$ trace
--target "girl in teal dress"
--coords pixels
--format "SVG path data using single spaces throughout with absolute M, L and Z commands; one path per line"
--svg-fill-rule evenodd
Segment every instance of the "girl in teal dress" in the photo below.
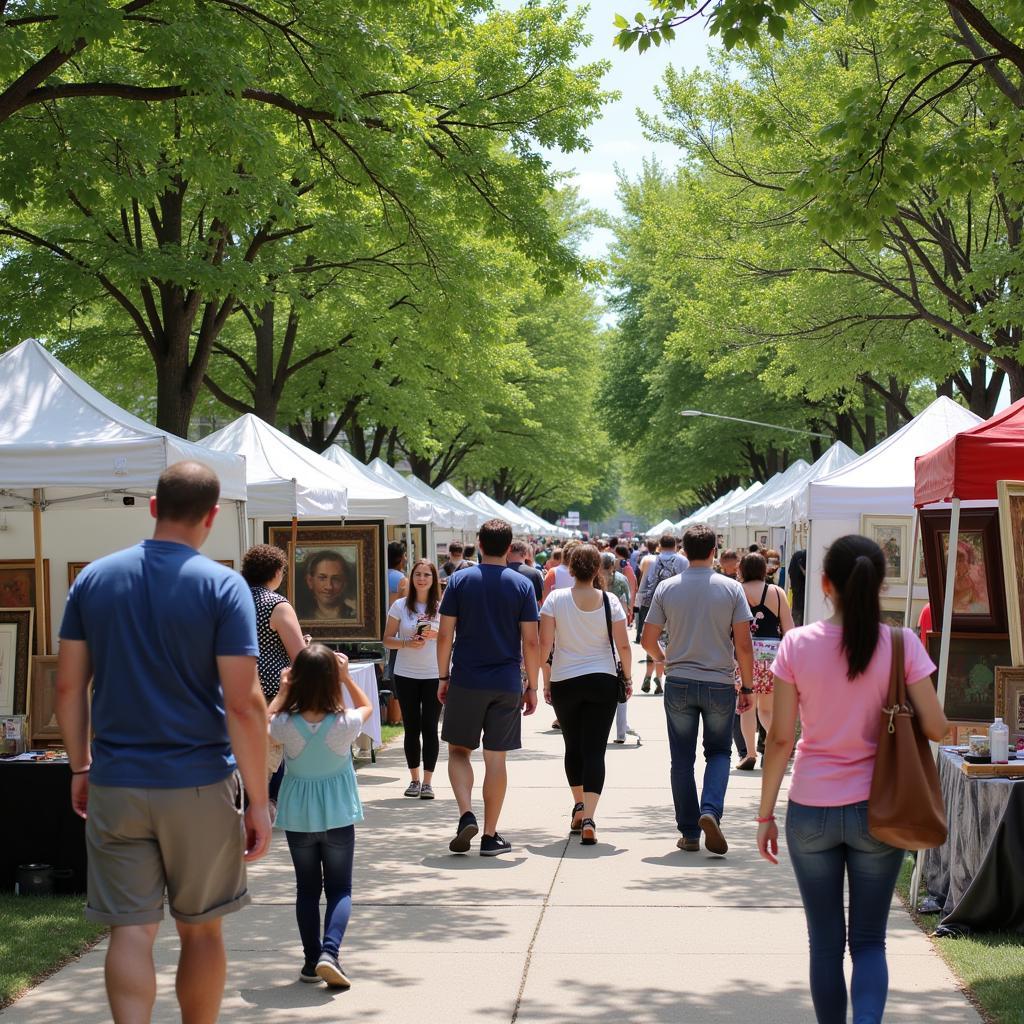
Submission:
M 312 984 L 322 979 L 331 987 L 348 988 L 351 984 L 339 962 L 339 950 L 350 915 L 355 822 L 364 819 L 350 749 L 372 712 L 370 701 L 349 675 L 346 658 L 315 642 L 297 654 L 291 668 L 283 673 L 278 705 L 284 709 L 271 718 L 270 733 L 284 747 L 286 772 L 278 798 L 277 828 L 284 828 L 296 875 L 296 915 L 305 958 L 299 978 Z M 319 912 L 321 891 L 327 895 L 322 937 Z M 350 698 L 351 708 L 344 707 L 343 690 Z

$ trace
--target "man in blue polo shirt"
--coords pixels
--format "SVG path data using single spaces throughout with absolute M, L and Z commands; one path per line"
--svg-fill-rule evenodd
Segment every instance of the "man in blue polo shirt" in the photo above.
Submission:
M 166 896 L 181 942 L 176 990 L 184 1021 L 215 1021 L 224 990 L 226 961 L 221 930 L 221 917 L 250 903 L 244 863 L 264 855 L 271 840 L 266 767 L 266 707 L 256 672 L 258 648 L 254 604 L 242 576 L 199 554 L 218 512 L 219 480 L 209 468 L 193 461 L 171 465 L 161 476 L 150 509 L 157 523 L 152 539 L 91 563 L 78 577 L 69 594 L 60 634 L 56 711 L 72 768 L 72 806 L 87 821 L 88 879 L 87 918 L 112 926 L 104 976 L 114 1021 L 150 1021 L 157 991 L 152 952 Z M 243 819 L 239 772 L 250 797 Z
M 441 623 L 437 643 L 439 678 L 438 698 L 445 706 L 442 739 L 449 744 L 448 775 L 461 813 L 457 832 L 449 847 L 453 853 L 466 853 L 479 828 L 472 810 L 473 771 L 470 758 L 483 739 L 485 771 L 483 791 L 485 821 L 480 846 L 481 856 L 492 856 L 511 851 L 511 844 L 497 833 L 497 824 L 507 788 L 506 753 L 521 748 L 521 714 L 530 715 L 536 710 L 539 663 L 538 605 L 531 580 L 505 564 L 512 541 L 512 528 L 502 519 L 485 522 L 478 534 L 482 563 L 451 576 L 440 606 Z M 525 661 L 526 687 L 521 678 Z

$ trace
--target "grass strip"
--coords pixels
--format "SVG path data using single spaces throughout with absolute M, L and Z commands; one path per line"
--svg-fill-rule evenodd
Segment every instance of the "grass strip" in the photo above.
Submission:
M 929 935 L 937 951 L 963 985 L 966 993 L 988 1024 L 1024 1024 L 1024 935 L 1004 932 L 973 935 L 958 938 L 937 938 L 932 934 L 939 921 L 939 914 L 919 914 L 910 907 L 909 898 L 913 862 L 908 856 L 899 879 L 897 889 L 904 904 L 919 927 Z
M 18 896 L 4 892 L 0 897 L 0 1009 L 12 1002 L 29 988 L 57 970 L 89 947 L 104 934 L 106 929 L 85 920 L 83 914 L 84 899 L 82 895 L 60 896 Z

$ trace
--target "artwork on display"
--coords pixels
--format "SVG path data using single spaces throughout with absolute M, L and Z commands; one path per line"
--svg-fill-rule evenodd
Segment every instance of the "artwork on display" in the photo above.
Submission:
M 881 620 L 884 625 L 904 626 L 905 598 L 882 598 L 881 603 Z M 907 626 L 916 630 L 922 612 L 927 603 L 923 600 L 913 600 L 911 610 L 911 618 Z
M 1011 642 L 1012 665 L 1024 665 L 1024 482 L 1012 481 L 999 481 L 997 485 L 1005 596 L 1008 610 L 1008 626 Z
M 1019 738 L 1024 738 L 1024 668 L 999 666 L 996 670 L 994 717 L 1001 717 L 1008 727 L 1011 749 Z
M 1010 655 L 1008 635 L 950 633 L 950 650 L 944 706 L 944 711 L 950 722 L 957 724 L 991 724 L 995 697 L 996 668 L 1008 665 Z M 932 632 L 927 635 L 927 648 L 933 663 L 939 664 L 941 633 Z M 937 687 L 937 669 L 932 678 Z
M 425 524 L 413 524 L 409 532 L 411 539 L 411 550 L 407 550 L 408 562 L 409 567 L 419 558 L 427 556 L 426 533 L 427 529 Z M 407 531 L 404 525 L 388 525 L 387 530 L 387 543 L 396 542 L 407 544 Z
M 215 559 L 218 563 L 230 569 L 234 570 L 235 567 L 233 559 Z
M 294 606 L 303 631 L 322 639 L 379 639 L 382 631 L 384 595 L 382 591 L 384 530 L 381 522 L 350 522 L 343 525 L 301 525 L 297 527 L 295 550 L 292 550 L 292 528 L 290 523 L 264 523 L 264 541 L 285 550 L 294 582 Z M 287 575 L 280 588 L 282 594 L 288 595 Z
M 27 715 L 28 707 L 30 662 L 34 616 L 34 608 L 0 608 L 0 715 Z
M 56 716 L 56 692 L 57 656 L 37 656 L 32 659 L 31 705 L 30 716 L 30 732 L 33 742 L 40 740 L 61 739 L 61 733 Z
M 765 530 L 766 531 L 756 531 L 754 537 L 754 541 L 760 548 L 765 549 L 770 548 L 770 532 Z
M 952 632 L 1006 633 L 1008 628 L 997 508 L 965 509 L 961 514 L 956 550 L 955 579 L 953 598 Z M 933 623 L 937 626 L 941 624 L 949 550 L 951 511 L 941 509 L 922 511 L 921 518 L 929 596 L 933 612 Z
M 68 584 L 69 588 L 73 585 L 78 576 L 85 567 L 91 563 L 87 562 L 67 562 L 67 568 Z
M 30 560 L 0 560 L 0 608 L 15 608 L 38 607 L 36 591 L 35 562 Z M 44 585 L 44 609 L 47 622 L 50 622 L 50 564 L 48 559 L 44 559 L 43 565 Z M 47 652 L 51 653 L 52 644 L 47 636 Z
M 911 517 L 875 516 L 863 515 L 861 522 L 861 531 L 863 535 L 876 542 L 882 550 L 886 561 L 886 582 L 891 585 L 902 585 L 908 582 L 909 541 Z

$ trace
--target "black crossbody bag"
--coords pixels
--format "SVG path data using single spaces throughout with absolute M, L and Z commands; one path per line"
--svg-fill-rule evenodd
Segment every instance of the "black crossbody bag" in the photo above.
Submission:
M 625 703 L 628 698 L 628 685 L 618 653 L 614 643 L 612 628 L 611 614 L 609 598 L 607 592 L 602 592 L 606 623 L 607 633 L 613 657 L 613 661 L 616 669 L 617 687 L 617 703 Z

